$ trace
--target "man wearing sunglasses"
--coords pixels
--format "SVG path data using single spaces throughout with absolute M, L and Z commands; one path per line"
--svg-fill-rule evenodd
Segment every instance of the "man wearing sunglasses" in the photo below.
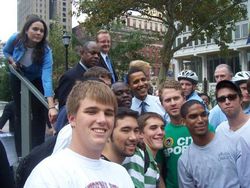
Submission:
M 216 98 L 219 105 L 222 110 L 225 114 L 228 120 L 229 121 L 226 121 L 222 122 L 216 130 L 217 132 L 221 132 L 225 134 L 226 135 L 234 134 L 238 134 L 246 139 L 248 143 L 249 147 L 250 147 L 250 115 L 244 113 L 242 106 L 242 94 L 240 89 L 236 84 L 231 81 L 227 81 L 226 80 L 219 82 L 216 87 Z
M 217 84 L 221 81 L 226 80 L 231 80 L 233 76 L 233 74 L 232 70 L 230 66 L 226 64 L 220 64 L 215 68 L 214 77 L 214 78 Z M 216 129 L 218 125 L 222 122 L 227 120 L 226 116 L 225 115 L 220 108 L 218 104 L 217 104 L 210 110 L 209 117 L 209 123 Z

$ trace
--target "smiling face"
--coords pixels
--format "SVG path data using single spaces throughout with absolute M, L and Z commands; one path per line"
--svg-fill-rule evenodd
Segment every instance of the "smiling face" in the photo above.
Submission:
M 99 35 L 98 33 L 97 39 L 97 43 L 103 53 L 107 54 L 109 52 L 111 45 L 111 38 L 109 34 L 110 33 L 100 33 Z
M 114 126 L 114 119 L 115 113 L 114 106 L 110 105 L 106 105 L 99 103 L 94 100 L 87 98 L 83 99 L 85 100 L 80 101 L 80 104 L 76 114 L 72 115 L 72 114 L 68 116 L 69 121 L 72 127 L 73 127 L 72 131 L 72 140 L 70 148 L 71 148 L 78 153 L 86 157 L 98 159 L 108 138 L 110 135 Z
M 163 147 L 163 138 L 165 134 L 164 129 L 164 122 L 160 119 L 155 117 L 151 117 L 146 120 L 145 125 L 142 132 L 143 138 L 144 143 L 151 149 L 152 153 L 156 155 L 157 151 Z
M 162 105 L 168 114 L 169 114 L 170 118 L 180 118 L 180 111 L 181 107 L 185 101 L 185 99 L 183 95 L 181 90 L 177 90 L 173 88 L 164 88 L 161 95 L 161 99 Z
M 185 123 L 188 128 L 191 135 L 194 136 L 203 136 L 207 134 L 208 132 L 208 115 L 204 107 L 200 104 L 194 104 L 188 108 L 188 112 L 185 117 L 184 120 Z
M 130 108 L 131 107 L 132 99 L 132 95 L 130 90 L 127 84 L 122 82 L 117 82 L 112 85 L 112 89 L 114 93 L 116 96 L 118 104 L 118 107 L 126 107 Z
M 112 134 L 111 139 L 113 151 L 119 156 L 126 157 L 132 156 L 134 153 L 139 140 L 138 141 L 139 133 L 139 127 L 137 121 L 134 117 L 127 116 L 125 117 L 117 120 L 116 123 L 115 127 Z
M 28 43 L 29 46 L 33 46 L 42 41 L 42 40 L 44 36 L 44 28 L 45 30 L 43 23 L 39 21 L 32 23 L 26 32 L 26 34 L 29 40 Z
M 148 93 L 148 84 L 147 79 L 145 75 L 142 71 L 138 71 L 140 72 L 137 72 L 130 74 L 128 80 L 129 78 L 129 86 L 136 98 L 141 99 L 139 100 L 144 100 L 146 97 Z

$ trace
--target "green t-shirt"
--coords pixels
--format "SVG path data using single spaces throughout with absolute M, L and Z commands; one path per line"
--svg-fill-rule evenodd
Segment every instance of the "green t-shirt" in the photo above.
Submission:
M 165 165 L 161 167 L 166 171 L 165 177 L 166 187 L 169 188 L 178 188 L 177 162 L 179 158 L 182 153 L 192 142 L 192 138 L 187 127 L 183 125 L 175 125 L 170 122 L 165 127 L 165 135 L 163 143 L 163 149 L 158 152 L 157 155 L 156 159 L 158 163 L 163 164 Z M 213 132 L 214 132 L 214 130 L 209 124 L 209 130 Z

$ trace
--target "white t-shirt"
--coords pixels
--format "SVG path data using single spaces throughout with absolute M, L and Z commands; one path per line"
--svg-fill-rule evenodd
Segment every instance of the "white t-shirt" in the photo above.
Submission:
M 225 135 L 236 134 L 244 138 L 244 139 L 250 148 L 250 117 L 248 120 L 242 127 L 235 131 L 231 130 L 229 125 L 228 121 L 225 121 L 223 122 L 217 127 L 216 132 L 221 133 Z
M 56 143 L 54 147 L 52 155 L 63 149 L 68 147 L 70 145 L 72 137 L 72 128 L 70 124 L 68 124 L 62 128 L 59 132 L 57 136 Z
M 94 188 L 98 187 L 117 188 L 130 188 L 135 187 L 130 177 L 125 168 L 118 164 L 100 159 L 98 160 L 90 159 L 78 154 L 67 148 L 45 159 L 37 165 L 28 178 L 24 186 L 26 188 L 46 188 L 44 187 L 53 188 L 51 187 L 60 188 Z

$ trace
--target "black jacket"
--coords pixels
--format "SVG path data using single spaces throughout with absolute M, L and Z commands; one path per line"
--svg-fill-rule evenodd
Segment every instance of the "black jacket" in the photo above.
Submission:
M 64 73 L 60 78 L 58 86 L 55 91 L 55 98 L 58 99 L 59 105 L 59 109 L 66 104 L 66 101 L 68 96 L 76 81 L 79 80 L 81 81 L 83 79 L 83 75 L 86 71 L 78 62 L 74 67 Z

